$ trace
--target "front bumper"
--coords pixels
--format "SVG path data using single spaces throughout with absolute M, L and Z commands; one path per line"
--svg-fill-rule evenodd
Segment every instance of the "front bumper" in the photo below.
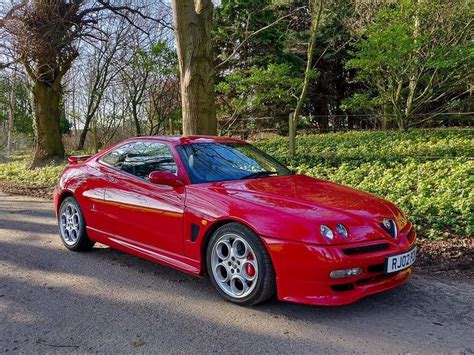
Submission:
M 277 295 L 279 300 L 314 305 L 325 305 L 330 306 L 350 304 L 363 297 L 390 289 L 403 284 L 411 274 L 411 268 L 392 274 L 384 274 L 385 259 L 389 256 L 406 252 L 414 246 L 416 238 L 415 228 L 410 224 L 404 233 L 400 233 L 398 240 L 393 240 L 382 239 L 374 241 L 345 245 L 325 246 L 263 238 L 271 256 L 277 275 Z M 329 275 L 332 270 L 361 267 L 364 272 L 360 275 L 339 279 L 331 279 Z

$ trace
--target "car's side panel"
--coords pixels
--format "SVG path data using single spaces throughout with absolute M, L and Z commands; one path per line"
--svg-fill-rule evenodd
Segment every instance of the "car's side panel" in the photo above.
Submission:
M 105 193 L 104 200 L 106 205 L 104 219 L 107 224 L 104 231 L 124 240 L 135 241 L 144 245 L 153 247 L 179 255 L 183 255 L 183 224 L 184 202 L 185 197 L 184 188 L 174 189 L 170 187 L 154 185 L 135 177 L 104 166 L 100 168 L 106 175 L 109 181 Z

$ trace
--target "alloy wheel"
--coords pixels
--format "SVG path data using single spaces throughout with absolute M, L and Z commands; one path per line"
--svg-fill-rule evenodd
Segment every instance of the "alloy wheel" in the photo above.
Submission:
M 247 241 L 241 237 L 235 234 L 225 234 L 219 238 L 213 247 L 211 257 L 211 265 L 214 278 L 221 289 L 230 296 L 236 298 L 243 298 L 249 295 L 254 289 L 257 283 L 258 277 L 258 265 L 254 251 Z
M 60 217 L 60 226 L 61 236 L 65 243 L 70 246 L 74 245 L 77 241 L 80 235 L 81 221 L 78 209 L 75 205 L 69 202 L 62 210 Z

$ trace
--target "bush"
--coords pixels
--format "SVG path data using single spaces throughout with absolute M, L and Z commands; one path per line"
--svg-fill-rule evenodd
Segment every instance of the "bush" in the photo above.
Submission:
M 38 188 L 46 188 L 55 186 L 58 180 L 58 177 L 64 168 L 64 165 L 52 165 L 31 170 L 27 168 L 30 162 L 30 157 L 26 155 L 20 155 L 18 156 L 12 157 L 8 163 L 0 164 L 0 181 L 4 180 L 15 183 L 20 185 Z
M 297 172 L 350 186 L 383 197 L 397 204 L 417 226 L 420 235 L 432 239 L 450 236 L 472 236 L 474 232 L 474 193 L 473 186 L 474 160 L 473 129 L 441 129 L 437 130 L 419 130 L 407 132 L 354 132 L 299 136 L 297 140 L 297 150 L 295 158 L 289 158 L 287 150 L 287 139 L 281 137 L 268 140 L 255 142 L 257 146 L 284 162 Z

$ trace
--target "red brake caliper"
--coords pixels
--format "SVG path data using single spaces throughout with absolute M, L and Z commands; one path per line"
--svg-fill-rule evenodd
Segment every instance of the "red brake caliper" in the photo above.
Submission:
M 247 263 L 245 267 L 246 267 L 246 271 L 247 275 L 251 277 L 255 275 L 255 269 L 253 265 L 249 263 Z M 247 257 L 248 260 L 252 260 L 254 259 L 251 253 Z

